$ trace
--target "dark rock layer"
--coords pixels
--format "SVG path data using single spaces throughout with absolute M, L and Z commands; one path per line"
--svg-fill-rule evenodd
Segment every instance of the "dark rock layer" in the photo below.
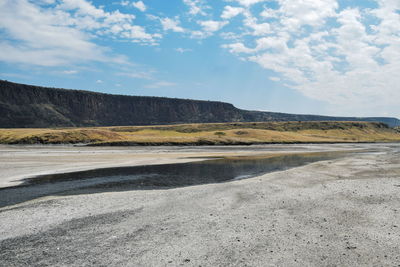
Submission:
M 228 103 L 157 97 L 149 97 L 114 95 L 85 91 L 49 88 L 15 83 L 0 80 L 0 128 L 6 128 L 86 126 L 148 125 L 188 123 L 231 122 L 274 121 L 375 121 L 385 123 L 392 127 L 400 125 L 400 121 L 395 118 L 378 117 L 374 118 L 333 117 L 310 115 L 301 115 L 267 112 L 241 110 Z

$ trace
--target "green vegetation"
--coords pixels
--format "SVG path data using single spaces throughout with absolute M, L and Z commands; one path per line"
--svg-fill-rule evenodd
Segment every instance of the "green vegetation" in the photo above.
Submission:
M 217 131 L 219 132 L 216 132 L 213 134 L 219 137 L 225 136 L 226 134 L 227 133 L 223 132 Z
M 107 127 L 65 128 L 39 129 L 0 129 L 0 143 L 7 144 L 70 144 L 83 143 L 93 145 L 214 145 L 219 144 L 223 145 L 246 144 L 277 143 L 323 143 L 346 142 L 400 142 L 400 130 L 390 128 L 383 123 L 363 122 L 259 122 L 257 123 L 222 123 L 167 125 L 163 126 L 129 126 Z

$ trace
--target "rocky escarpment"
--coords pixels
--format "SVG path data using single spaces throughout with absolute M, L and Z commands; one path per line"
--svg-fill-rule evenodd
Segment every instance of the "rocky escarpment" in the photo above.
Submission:
M 221 102 L 201 101 L 155 97 L 148 97 L 113 95 L 84 91 L 47 88 L 0 81 L 0 127 L 42 127 L 65 126 L 94 126 L 137 125 L 182 123 L 242 121 L 243 117 L 240 111 L 230 104 Z
M 241 110 L 228 103 L 209 101 L 204 101 L 155 97 L 148 97 L 113 95 L 86 91 L 59 89 L 20 84 L 0 80 L 0 128 L 22 128 L 29 127 L 34 128 L 49 127 L 85 126 L 147 125 L 166 124 L 190 123 L 231 122 L 274 121 L 318 121 L 322 120 L 331 121 L 335 120 L 348 121 L 374 121 L 383 122 L 393 127 L 400 125 L 400 121 L 394 118 L 366 118 L 332 117 L 309 115 L 301 115 Z

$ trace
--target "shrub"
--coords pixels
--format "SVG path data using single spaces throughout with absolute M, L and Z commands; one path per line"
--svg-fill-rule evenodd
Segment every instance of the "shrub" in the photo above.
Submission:
M 215 132 L 214 135 L 217 135 L 219 137 L 225 136 L 227 134 L 224 132 L 217 131 L 219 132 Z
M 238 135 L 245 135 L 250 133 L 246 131 L 245 131 L 236 131 L 235 134 Z

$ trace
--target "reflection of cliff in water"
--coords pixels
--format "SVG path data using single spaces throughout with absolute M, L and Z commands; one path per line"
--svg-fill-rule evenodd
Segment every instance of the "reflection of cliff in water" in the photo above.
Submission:
M 238 179 L 248 178 L 258 176 L 270 172 L 282 170 L 303 165 L 322 160 L 332 159 L 344 154 L 339 152 L 324 152 L 320 153 L 307 153 L 278 156 L 263 158 L 248 157 L 229 159 L 219 159 L 196 162 L 173 164 L 110 168 L 93 170 L 62 174 L 46 175 L 28 179 L 21 185 L 15 187 L 0 189 L 0 206 L 9 205 L 52 194 L 63 195 L 68 195 L 84 193 L 95 193 L 113 191 L 121 191 L 151 189 L 163 189 L 197 185 L 211 183 L 218 183 Z

